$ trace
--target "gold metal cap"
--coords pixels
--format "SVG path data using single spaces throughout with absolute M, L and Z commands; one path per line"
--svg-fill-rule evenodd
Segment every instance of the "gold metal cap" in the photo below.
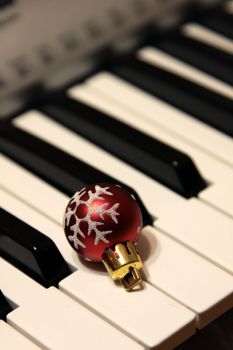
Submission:
M 102 256 L 102 260 L 109 274 L 113 280 L 120 280 L 127 292 L 131 290 L 142 282 L 140 274 L 138 270 L 142 268 L 142 262 L 136 250 L 135 245 L 130 241 L 128 241 L 123 243 L 119 243 L 112 247 L 105 250 L 104 254 Z

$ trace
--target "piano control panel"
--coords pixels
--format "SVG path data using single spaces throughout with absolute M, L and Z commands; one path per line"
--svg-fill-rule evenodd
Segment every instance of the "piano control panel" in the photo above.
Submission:
M 147 24 L 151 22 L 157 24 L 181 13 L 181 10 L 196 1 L 190 0 L 162 0 L 99 0 L 94 2 L 90 0 L 68 1 L 61 0 L 37 1 L 18 0 L 16 1 L 0 1 L 0 40 L 1 44 L 0 51 L 0 86 L 1 116 L 5 113 L 4 107 L 7 99 L 16 96 L 20 100 L 19 93 L 37 83 L 42 83 L 50 88 L 61 86 L 66 82 L 88 70 L 93 61 L 97 61 L 98 53 L 109 45 L 118 44 L 122 47 L 126 46 L 123 40 L 134 35 Z M 10 107 L 14 109 L 12 102 Z M 18 107 L 16 103 L 15 110 Z

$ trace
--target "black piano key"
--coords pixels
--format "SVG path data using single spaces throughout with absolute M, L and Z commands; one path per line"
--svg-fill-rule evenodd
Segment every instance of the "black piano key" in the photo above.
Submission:
M 155 46 L 178 58 L 203 71 L 229 84 L 233 85 L 233 56 L 214 47 L 206 44 L 188 37 L 183 36 L 181 33 L 177 33 L 167 36 L 160 40 L 156 41 Z
M 53 285 L 57 286 L 58 282 L 68 276 L 71 272 L 68 266 L 54 243 L 51 239 L 17 218 L 0 207 L 0 256 L 1 256 L 32 278 L 47 288 Z
M 0 320 L 6 320 L 6 317 L 13 309 L 10 305 L 9 303 L 3 294 L 1 290 L 0 291 Z
M 206 185 L 192 161 L 188 156 L 153 138 L 148 136 L 133 128 L 110 117 L 99 111 L 84 104 L 65 97 L 59 96 L 56 100 L 54 104 L 48 104 L 42 108 L 46 113 L 74 131 L 106 150 L 117 157 L 130 164 L 149 176 L 159 181 L 178 193 L 187 198 L 197 195 Z
M 230 14 L 226 12 L 218 10 L 204 16 L 203 17 L 200 21 L 200 23 L 213 30 L 223 35 L 232 39 L 233 39 L 233 15 Z
M 233 334 L 232 330 L 233 320 L 233 307 L 231 309 L 218 318 L 201 330 L 197 330 L 194 336 L 193 336 L 187 340 L 182 344 L 174 350 L 195 350 L 200 349 L 223 350 L 233 350 Z
M 88 184 L 97 183 L 116 183 L 121 185 L 134 195 L 140 206 L 142 213 L 144 226 L 151 224 L 153 220 L 137 193 L 130 187 L 113 178 L 64 152 L 33 136 L 15 127 L 8 123 L 3 123 L 0 129 L 0 152 L 11 158 L 27 169 L 31 171 L 64 193 L 71 197 L 76 192 Z
M 233 136 L 233 102 L 229 99 L 201 86 L 158 67 L 148 64 L 131 57 L 128 58 L 111 67 L 112 72 L 122 78 L 139 87 L 149 93 L 165 101 L 182 110 L 188 114 L 210 125 L 231 136 Z
M 13 4 L 14 2 L 14 0 L 0 0 L 0 11 L 1 9 Z

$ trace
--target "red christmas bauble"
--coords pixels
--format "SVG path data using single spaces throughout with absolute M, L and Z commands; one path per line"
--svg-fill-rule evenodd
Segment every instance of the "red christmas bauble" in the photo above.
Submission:
M 94 261 L 100 261 L 105 250 L 115 244 L 127 241 L 137 242 L 142 226 L 142 217 L 140 208 L 133 195 L 128 192 L 119 185 L 101 183 L 87 186 L 80 191 L 75 193 L 67 205 L 64 217 L 64 230 L 69 243 L 77 252 L 85 258 Z

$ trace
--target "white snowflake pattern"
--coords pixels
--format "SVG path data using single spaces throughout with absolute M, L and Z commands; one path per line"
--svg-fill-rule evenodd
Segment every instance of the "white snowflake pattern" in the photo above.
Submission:
M 68 236 L 68 239 L 73 242 L 75 248 L 78 249 L 79 247 L 86 248 L 85 244 L 78 238 L 80 237 L 85 239 L 85 233 L 81 230 L 80 226 L 81 222 L 87 222 L 88 226 L 87 236 L 89 236 L 93 230 L 95 234 L 95 240 L 94 244 L 98 245 L 99 241 L 102 241 L 106 243 L 110 243 L 105 236 L 113 232 L 110 230 L 103 231 L 99 230 L 99 226 L 103 226 L 105 222 L 93 221 L 91 217 L 93 213 L 98 213 L 100 217 L 103 221 L 105 215 L 109 215 L 114 222 L 117 223 L 119 222 L 117 216 L 121 215 L 116 211 L 119 207 L 120 203 L 115 203 L 111 208 L 107 209 L 105 208 L 110 204 L 106 202 L 97 208 L 93 208 L 92 205 L 93 201 L 98 200 L 104 200 L 103 195 L 113 196 L 113 193 L 109 191 L 109 187 L 102 187 L 98 185 L 95 185 L 95 189 L 93 193 L 90 189 L 88 192 L 88 200 L 82 200 L 82 198 L 87 192 L 86 188 L 83 188 L 80 192 L 76 192 L 72 199 L 66 212 L 64 216 L 64 227 L 69 224 L 72 216 L 76 217 L 75 218 L 75 223 L 70 228 L 73 233 L 73 235 Z M 84 218 L 77 218 L 76 211 L 79 205 L 82 204 L 86 205 L 88 209 L 87 214 Z M 73 209 L 70 207 L 75 203 Z

